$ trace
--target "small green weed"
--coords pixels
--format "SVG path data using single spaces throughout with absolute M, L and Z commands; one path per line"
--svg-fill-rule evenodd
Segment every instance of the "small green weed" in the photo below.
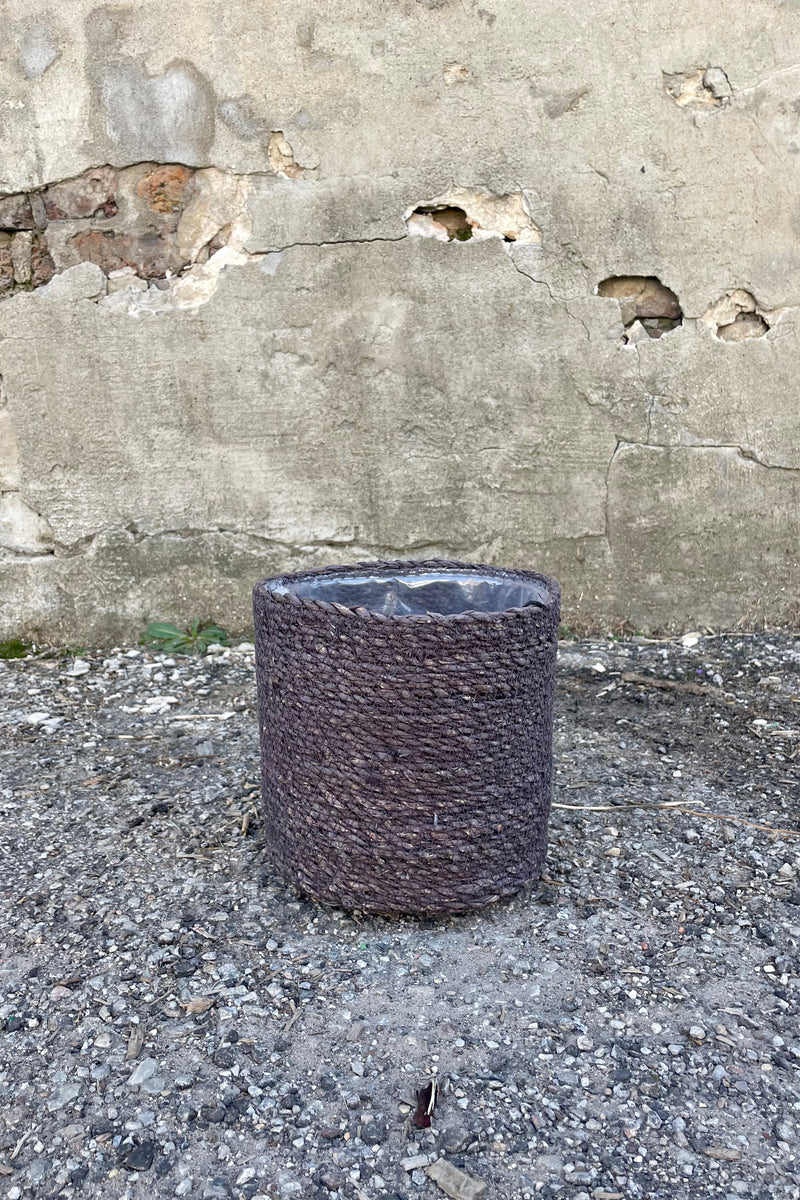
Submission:
M 196 653 L 205 653 L 210 645 L 215 644 L 227 645 L 229 641 L 229 634 L 215 624 L 194 620 L 183 630 L 170 623 L 164 622 L 153 622 L 148 625 L 140 639 L 140 643 L 150 648 L 166 652 L 187 654 Z
M 12 638 L 0 643 L 0 660 L 4 660 L 24 658 L 33 650 L 33 646 L 22 638 Z

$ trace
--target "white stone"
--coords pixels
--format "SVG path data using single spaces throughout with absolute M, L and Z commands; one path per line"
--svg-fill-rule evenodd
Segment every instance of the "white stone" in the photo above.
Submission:
M 67 304 L 86 299 L 93 300 L 105 294 L 107 283 L 106 275 L 98 265 L 87 261 L 70 268 L 54 276 L 51 281 L 35 293 L 35 299 L 44 299 L 51 303 Z
M 129 1077 L 127 1081 L 128 1086 L 132 1088 L 136 1088 L 140 1087 L 142 1083 L 154 1077 L 158 1068 L 158 1064 L 153 1058 L 147 1057 L 140 1062 Z

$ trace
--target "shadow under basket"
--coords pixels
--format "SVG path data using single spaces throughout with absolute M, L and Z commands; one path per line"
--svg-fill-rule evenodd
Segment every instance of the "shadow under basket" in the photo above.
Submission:
M 539 878 L 545 858 L 552 783 L 552 717 L 560 596 L 558 583 L 541 574 L 447 561 L 361 563 L 264 579 L 253 589 L 266 850 L 280 875 L 315 900 L 365 912 L 428 915 L 469 911 L 517 892 Z

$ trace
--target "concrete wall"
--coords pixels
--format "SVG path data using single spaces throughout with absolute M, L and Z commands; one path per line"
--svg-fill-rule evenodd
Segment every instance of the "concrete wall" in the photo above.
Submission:
M 247 622 L 251 581 L 273 570 L 379 556 L 447 555 L 545 569 L 563 582 L 567 624 L 666 629 L 798 621 L 800 461 L 798 322 L 800 305 L 800 3 L 732 0 L 555 5 L 548 0 L 335 0 L 330 4 L 146 0 L 135 5 L 9 1 L 4 5 L 0 161 L 0 633 L 87 642 L 135 635 L 147 619 L 210 616 L 234 628 Z

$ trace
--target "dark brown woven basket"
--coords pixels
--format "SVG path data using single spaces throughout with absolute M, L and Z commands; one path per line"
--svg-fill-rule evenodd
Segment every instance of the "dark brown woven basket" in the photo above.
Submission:
M 546 851 L 552 772 L 552 715 L 560 592 L 554 580 L 534 573 L 437 560 L 361 563 L 263 580 L 253 589 L 266 848 L 278 873 L 317 900 L 369 912 L 430 914 L 467 911 L 518 891 L 539 877 Z M 488 580 L 492 596 L 536 594 L 538 600 L 499 611 L 474 610 L 397 615 L 331 600 L 365 578 L 374 591 L 376 577 L 402 576 L 416 595 L 423 575 L 455 572 L 456 586 L 477 594 Z

